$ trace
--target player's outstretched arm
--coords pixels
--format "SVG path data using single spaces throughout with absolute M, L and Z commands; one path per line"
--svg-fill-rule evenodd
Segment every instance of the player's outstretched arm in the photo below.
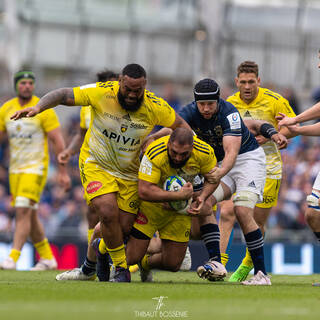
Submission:
M 22 109 L 14 113 L 11 117 L 12 120 L 17 120 L 24 117 L 33 117 L 37 115 L 37 114 L 46 110 L 54 107 L 60 104 L 68 106 L 74 106 L 75 104 L 73 88 L 61 88 L 52 91 L 48 93 L 40 99 L 36 106 Z
M 278 126 L 280 128 L 283 126 L 287 126 L 296 124 L 311 120 L 314 120 L 320 118 L 320 102 L 319 102 L 314 105 L 308 109 L 296 116 L 291 118 L 282 113 L 278 113 L 280 114 L 275 118 L 279 121 Z
M 287 127 L 287 129 L 295 135 L 312 136 L 320 136 L 320 123 L 315 123 L 317 124 L 302 126 L 298 126 L 296 125 Z

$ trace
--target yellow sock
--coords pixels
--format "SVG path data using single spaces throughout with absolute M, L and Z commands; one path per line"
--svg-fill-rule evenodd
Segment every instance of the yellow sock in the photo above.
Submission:
M 221 253 L 221 263 L 225 266 L 227 265 L 229 258 L 228 254 L 226 253 Z
M 145 255 L 142 259 L 141 261 L 141 265 L 143 269 L 147 270 L 147 271 L 151 269 L 148 263 L 148 261 L 149 255 Z
M 88 241 L 88 245 L 90 245 L 92 235 L 94 231 L 94 228 L 90 228 L 92 229 L 88 229 L 87 234 Z
M 107 253 L 107 247 L 102 237 L 99 244 L 99 251 L 102 255 L 103 254 Z
M 248 250 L 248 247 L 246 250 L 246 255 L 242 261 L 242 264 L 248 266 L 248 267 L 252 267 L 253 265 L 253 264 L 250 253 Z
M 45 238 L 45 239 L 39 242 L 34 244 L 34 246 L 39 254 L 40 258 L 45 259 L 51 260 L 53 258 L 53 254 L 47 238 Z
M 134 273 L 138 271 L 139 269 L 138 265 L 137 264 L 129 266 L 129 271 L 132 273 Z
M 108 252 L 109 253 L 112 260 L 114 266 L 118 266 L 122 267 L 126 269 L 128 268 L 126 260 L 126 256 L 125 251 L 124 244 L 123 244 L 118 247 L 113 249 L 107 248 Z M 100 245 L 99 248 L 100 250 Z
M 16 262 L 17 262 L 20 256 L 21 252 L 21 251 L 15 249 L 11 249 L 11 251 L 9 255 L 9 257 L 10 257 Z

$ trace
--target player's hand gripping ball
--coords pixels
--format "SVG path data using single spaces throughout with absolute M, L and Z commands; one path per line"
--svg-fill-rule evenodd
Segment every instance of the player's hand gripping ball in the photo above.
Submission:
M 168 191 L 172 191 L 174 192 L 179 191 L 186 182 L 182 177 L 178 176 L 169 176 L 165 181 L 163 187 L 164 190 Z M 172 201 L 168 202 L 170 207 L 174 210 L 181 214 L 188 214 L 187 211 L 192 201 L 192 196 L 190 199 L 186 200 Z

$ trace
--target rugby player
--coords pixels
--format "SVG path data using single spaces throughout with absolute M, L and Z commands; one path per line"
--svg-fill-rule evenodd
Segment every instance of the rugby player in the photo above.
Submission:
M 35 85 L 35 76 L 33 72 L 29 71 L 19 71 L 14 76 L 14 87 L 18 96 L 6 102 L 0 109 L 0 138 L 2 139 L 6 133 L 9 141 L 10 151 L 9 177 L 10 191 L 12 198 L 12 204 L 15 208 L 15 228 L 13 240 L 13 245 L 9 255 L 0 265 L 0 269 L 16 269 L 16 264 L 20 256 L 22 248 L 30 235 L 35 248 L 39 254 L 40 259 L 31 270 L 38 271 L 56 269 L 57 263 L 54 257 L 47 238 L 45 236 L 45 231 L 37 213 L 38 205 L 44 186 L 45 186 L 49 163 L 48 140 L 50 141 L 56 155 L 63 150 L 65 145 L 58 118 L 53 110 L 48 110 L 43 113 L 38 115 L 31 119 L 24 118 L 17 121 L 13 121 L 9 118 L 15 111 L 19 111 L 25 108 L 30 108 L 34 106 L 39 102 L 39 98 L 33 94 Z M 64 165 L 58 164 L 57 180 L 64 189 L 69 189 L 71 182 Z
M 266 171 L 265 166 L 266 162 L 263 150 L 244 124 L 238 111 L 232 104 L 221 99 L 219 85 L 213 79 L 203 79 L 194 86 L 194 101 L 182 109 L 180 114 L 191 127 L 198 137 L 213 147 L 219 166 L 214 168 L 211 173 L 211 178 L 206 178 L 211 182 L 222 181 L 213 194 L 212 205 L 229 198 L 235 193 L 233 200 L 236 216 L 244 235 L 254 266 L 254 276 L 248 281 L 243 281 L 244 285 L 272 285 L 266 273 L 264 261 L 264 253 L 263 249 L 264 243 L 261 231 L 253 217 L 253 209 L 256 203 L 262 201 L 262 193 L 265 182 Z M 221 240 L 216 218 L 212 215 L 200 221 L 200 229 L 208 251 Z M 210 257 L 209 261 L 197 270 L 199 276 L 210 280 L 212 269 L 210 265 L 210 260 L 221 261 L 221 257 Z
M 269 124 L 263 125 L 262 130 L 274 130 L 273 126 L 277 128 L 277 121 L 275 118 L 280 111 L 290 117 L 296 116 L 287 100 L 279 94 L 267 89 L 260 87 L 259 67 L 254 61 L 244 61 L 238 66 L 235 81 L 239 91 L 226 100 L 231 103 L 236 107 L 244 121 L 254 119 L 268 121 Z M 266 168 L 267 172 L 266 181 L 263 192 L 263 202 L 257 203 L 254 209 L 254 218 L 264 236 L 265 230 L 265 226 L 271 210 L 277 203 L 282 174 L 282 165 L 281 156 L 278 145 L 273 141 L 266 138 L 262 135 L 256 135 L 257 142 L 262 146 L 266 156 Z M 234 225 L 235 221 L 234 207 L 232 201 L 222 203 L 219 224 L 221 232 L 221 248 L 222 262 L 226 265 L 228 260 L 227 247 L 232 229 Z M 241 264 L 228 280 L 231 282 L 240 282 L 245 280 L 253 267 L 253 263 L 249 252 L 247 248 L 246 255 Z M 279 132 L 289 138 L 292 136 L 284 126 Z
M 184 258 L 190 236 L 191 220 L 191 215 L 198 216 L 202 213 L 206 214 L 211 207 L 205 204 L 207 199 L 217 187 L 218 183 L 211 184 L 206 180 L 200 193 L 192 203 L 191 208 L 187 211 L 190 215 L 182 214 L 164 207 L 162 202 L 178 200 L 187 200 L 193 196 L 193 182 L 196 175 L 201 174 L 206 178 L 207 174 L 215 167 L 217 162 L 213 150 L 209 145 L 195 137 L 191 131 L 183 128 L 178 128 L 169 135 L 156 140 L 149 145 L 142 160 L 139 171 L 139 195 L 142 200 L 137 218 L 132 229 L 126 251 L 128 264 L 134 264 L 141 261 L 140 271 L 142 281 L 149 281 L 149 271 L 154 268 L 174 271 L 178 271 Z M 177 192 L 170 192 L 163 189 L 163 184 L 168 177 L 174 175 L 180 176 L 188 182 Z M 146 254 L 149 243 L 157 230 L 162 241 L 162 248 L 161 252 L 151 255 Z M 221 263 L 216 263 L 212 276 L 219 278 L 225 277 L 227 272 Z M 206 210 L 202 210 L 203 206 L 207 206 Z M 219 251 L 219 245 L 216 249 Z

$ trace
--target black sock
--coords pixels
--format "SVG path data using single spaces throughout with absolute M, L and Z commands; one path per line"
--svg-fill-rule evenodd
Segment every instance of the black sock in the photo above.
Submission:
M 320 240 L 320 232 L 314 232 L 314 233 L 317 238 L 319 242 Z
M 220 233 L 218 225 L 216 224 L 209 223 L 200 227 L 201 235 L 202 239 L 204 242 L 209 255 L 209 259 L 220 262 L 221 264 L 220 245 Z
M 81 269 L 84 274 L 89 276 L 95 274 L 96 272 L 96 264 L 98 263 L 89 260 L 87 256 L 82 266 L 81 265 Z
M 262 271 L 265 275 L 266 273 L 264 259 L 264 242 L 262 234 L 259 228 L 257 230 L 247 233 L 249 234 L 244 235 L 248 249 L 250 253 L 253 262 L 254 268 L 254 273 L 255 275 L 258 271 Z

